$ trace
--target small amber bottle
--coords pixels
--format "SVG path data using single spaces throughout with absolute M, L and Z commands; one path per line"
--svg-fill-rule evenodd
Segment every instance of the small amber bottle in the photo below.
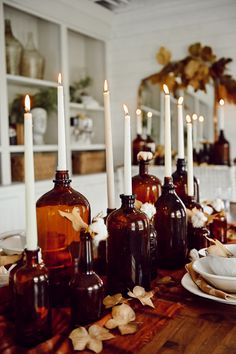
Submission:
M 230 144 L 226 138 L 225 139 L 224 131 L 225 130 L 221 129 L 219 135 L 218 140 L 214 143 L 213 148 L 213 158 L 214 164 L 219 165 L 226 165 L 230 166 Z
M 184 203 L 186 202 L 188 198 L 187 189 L 187 176 L 186 163 L 185 159 L 177 159 L 176 171 L 172 174 L 173 181 L 175 188 L 176 193 L 179 197 Z M 195 200 L 199 203 L 200 198 L 199 191 L 199 183 L 198 179 L 194 176 L 194 196 Z
M 89 203 L 85 197 L 70 186 L 71 182 L 68 171 L 56 171 L 54 183 L 54 188 L 45 194 L 38 200 L 36 204 L 38 231 L 39 245 L 41 247 L 44 261 L 49 271 L 51 299 L 53 306 L 63 306 L 68 305 L 69 298 L 68 296 L 69 282 L 73 273 L 73 259 L 77 257 L 79 246 L 79 233 L 74 230 L 70 220 L 61 216 L 59 211 L 71 213 L 74 208 L 78 208 L 81 217 L 85 223 L 89 224 L 90 220 L 90 207 Z
M 157 262 L 159 268 L 170 269 L 177 269 L 185 265 L 188 250 L 187 237 L 187 225 L 186 210 L 184 204 L 177 195 L 174 188 L 173 182 L 171 177 L 164 177 L 164 184 L 162 187 L 162 193 L 155 204 L 156 208 L 156 213 L 154 216 L 154 226 L 157 232 Z
M 70 283 L 71 301 L 71 309 L 72 323 L 74 327 L 86 325 L 98 320 L 100 318 L 102 310 L 102 303 L 104 296 L 104 288 L 103 283 L 99 276 L 93 271 L 93 259 L 92 242 L 90 234 L 84 231 L 81 231 L 80 238 L 80 244 L 79 259 L 75 259 L 75 273 Z
M 13 280 L 13 295 L 16 330 L 16 338 L 18 343 L 24 346 L 34 346 L 48 339 L 51 335 L 51 316 L 49 304 L 49 283 L 48 272 L 45 266 L 41 262 L 40 265 L 38 256 L 39 250 L 29 250 L 25 250 L 26 259 L 25 264 L 15 272 Z
M 150 289 L 150 253 L 149 230 L 148 219 L 146 215 L 134 207 L 135 197 L 134 195 L 121 195 L 121 207 L 110 214 L 107 219 L 108 236 L 108 290 L 109 294 L 122 293 L 126 295 L 128 289 L 132 289 L 136 285 L 142 286 L 146 289 Z

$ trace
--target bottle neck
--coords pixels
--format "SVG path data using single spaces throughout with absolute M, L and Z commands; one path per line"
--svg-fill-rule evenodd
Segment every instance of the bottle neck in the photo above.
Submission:
M 148 175 L 149 171 L 149 162 L 141 160 L 140 162 L 139 160 L 139 174 L 142 175 Z
M 135 199 L 135 195 L 126 195 L 122 194 L 121 196 L 120 194 L 121 202 L 121 207 L 124 209 L 133 209 L 134 207 Z
M 53 181 L 55 185 L 55 187 L 60 186 L 69 187 L 71 182 L 71 179 L 69 178 L 69 174 L 68 170 L 62 171 L 63 170 L 58 171 L 57 169 L 55 176 L 55 179 Z
M 26 262 L 26 266 L 30 267 L 34 267 L 39 264 L 39 249 L 35 250 L 31 250 L 25 249 Z
M 178 157 L 176 165 L 177 171 L 178 173 L 185 172 L 186 170 L 186 163 L 185 159 L 179 158 Z
M 175 190 L 172 177 L 164 177 L 164 183 L 162 187 L 162 193 L 166 194 L 167 193 L 175 193 Z
M 80 272 L 85 273 L 91 273 L 93 270 L 93 255 L 92 242 L 91 237 L 89 233 L 84 231 L 81 231 L 80 236 L 80 242 L 79 261 L 79 268 Z

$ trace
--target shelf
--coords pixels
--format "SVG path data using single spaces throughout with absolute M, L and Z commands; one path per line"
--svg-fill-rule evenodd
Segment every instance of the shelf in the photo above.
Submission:
M 72 102 L 70 102 L 69 107 L 70 105 L 70 109 L 76 110 L 80 110 L 95 111 L 102 111 L 102 112 L 104 111 L 104 107 L 100 106 L 94 107 L 87 106 L 83 104 Z
M 57 145 L 53 145 L 49 144 L 47 145 L 34 145 L 33 148 L 34 152 L 45 152 L 58 151 L 58 147 Z M 13 153 L 24 152 L 24 145 L 11 145 L 9 148 L 10 152 Z
M 26 86 L 34 86 L 49 87 L 53 87 L 57 88 L 58 84 L 55 82 L 45 80 L 35 79 L 27 77 L 8 74 L 7 75 L 7 80 L 9 83 L 18 84 Z
M 90 145 L 80 145 L 82 146 L 76 145 L 71 145 L 70 148 L 72 151 L 92 151 L 101 150 L 105 150 L 105 144 L 92 144 Z

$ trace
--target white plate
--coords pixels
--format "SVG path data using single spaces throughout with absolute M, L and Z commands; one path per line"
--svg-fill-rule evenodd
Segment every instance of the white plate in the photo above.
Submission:
M 6 232 L 0 234 L 0 247 L 4 252 L 5 253 L 9 255 L 17 254 L 21 254 L 23 251 L 25 247 L 25 232 L 22 230 L 14 230 Z
M 236 244 L 224 244 L 225 247 L 234 254 L 236 255 Z M 198 252 L 201 257 L 203 257 L 207 256 L 206 251 L 207 248 L 203 248 L 198 251 Z
M 182 286 L 191 293 L 204 298 L 212 300 L 218 302 L 231 305 L 236 305 L 236 300 L 227 300 L 216 297 L 205 293 L 201 291 L 193 281 L 188 273 L 186 273 L 183 277 L 181 281 Z

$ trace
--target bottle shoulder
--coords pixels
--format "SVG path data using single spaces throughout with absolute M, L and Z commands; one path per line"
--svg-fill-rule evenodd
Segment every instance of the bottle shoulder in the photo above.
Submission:
M 186 214 L 186 209 L 184 204 L 182 201 L 175 192 L 176 191 L 171 191 L 170 193 L 166 192 L 162 193 L 155 204 L 157 212 L 161 210 L 165 210 L 170 212 L 179 210 L 185 214 Z
M 73 277 L 70 284 L 73 287 L 78 287 L 82 289 L 87 289 L 88 287 L 88 286 L 92 288 L 92 287 L 97 288 L 103 287 L 103 283 L 102 279 L 98 276 L 98 274 L 93 271 L 89 272 L 84 272 L 78 271 Z

